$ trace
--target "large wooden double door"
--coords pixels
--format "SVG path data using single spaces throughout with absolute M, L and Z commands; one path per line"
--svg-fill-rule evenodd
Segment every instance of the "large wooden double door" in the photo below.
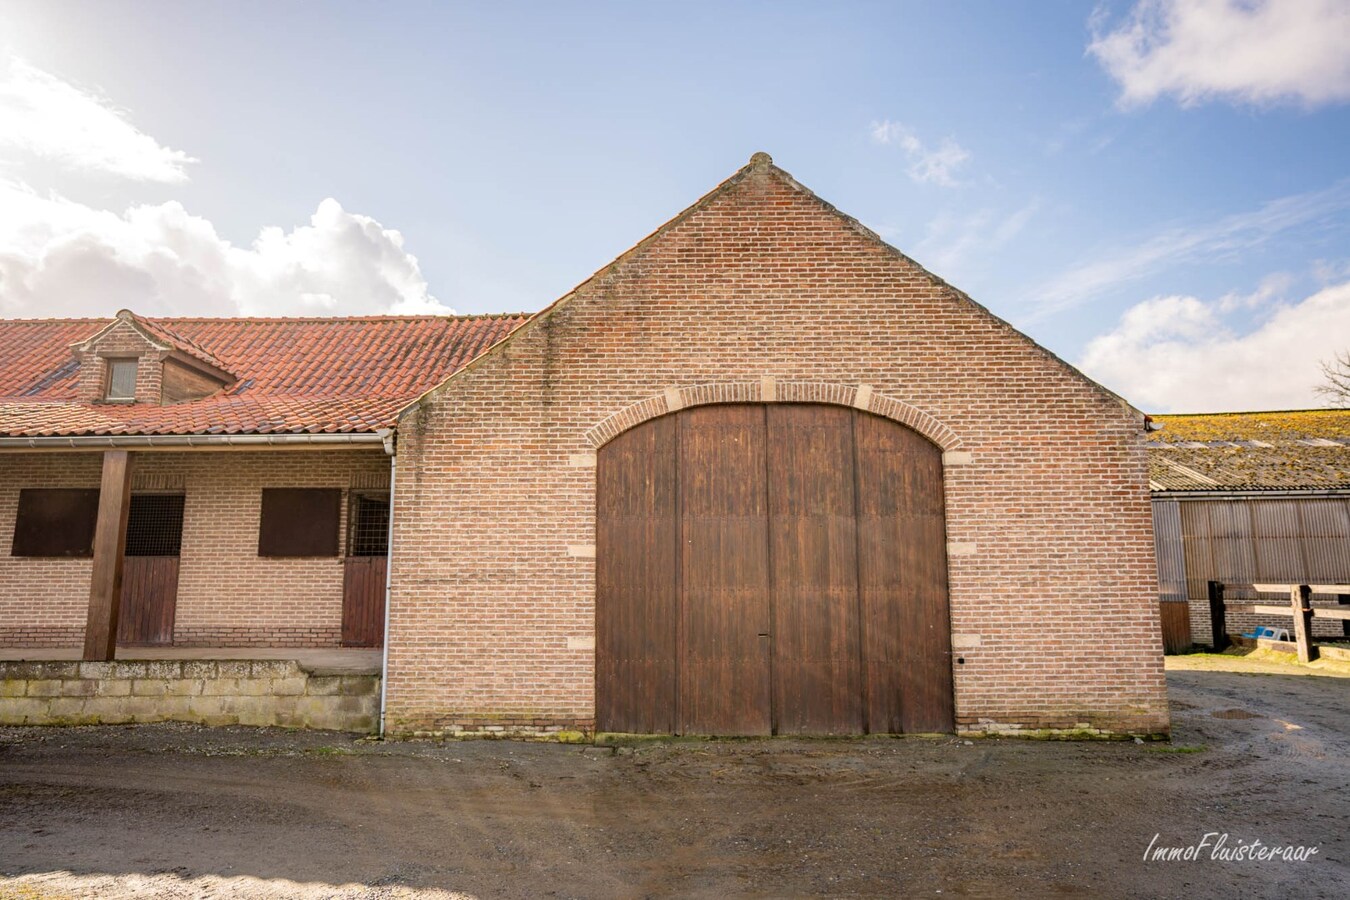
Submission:
M 648 421 L 608 443 L 598 455 L 596 725 L 602 731 L 734 735 L 940 732 L 954 729 L 941 458 L 937 446 L 897 423 L 849 408 L 811 404 L 739 404 L 697 407 Z

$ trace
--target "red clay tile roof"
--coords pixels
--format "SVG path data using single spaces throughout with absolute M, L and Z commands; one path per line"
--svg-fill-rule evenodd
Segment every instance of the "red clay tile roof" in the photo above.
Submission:
M 136 322 L 140 326 L 149 334 L 156 338 L 161 342 L 169 345 L 218 369 L 228 372 L 228 367 L 219 359 L 191 339 L 175 333 L 163 325 L 149 319 L 138 316 L 133 316 Z
M 1153 420 L 1163 428 L 1149 436 L 1150 484 L 1154 492 L 1246 490 L 1350 490 L 1350 408 L 1294 411 L 1154 416 Z
M 164 318 L 135 320 L 160 340 L 234 375 L 239 381 L 207 398 L 173 405 L 81 403 L 75 399 L 79 365 L 70 348 L 107 327 L 111 319 L 0 320 L 0 436 L 334 433 L 369 432 L 392 426 L 399 410 L 509 333 L 528 317 L 521 315 L 486 316 L 253 319 Z

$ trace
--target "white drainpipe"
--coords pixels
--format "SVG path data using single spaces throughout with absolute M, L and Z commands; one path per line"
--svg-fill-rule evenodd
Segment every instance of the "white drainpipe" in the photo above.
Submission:
M 385 734 L 386 707 L 387 703 L 391 592 L 393 569 L 394 525 L 394 507 L 396 483 L 396 450 L 394 436 L 391 432 L 384 441 L 384 448 L 390 459 L 389 514 L 387 539 L 386 578 L 384 602 L 384 615 L 378 736 L 382 739 Z

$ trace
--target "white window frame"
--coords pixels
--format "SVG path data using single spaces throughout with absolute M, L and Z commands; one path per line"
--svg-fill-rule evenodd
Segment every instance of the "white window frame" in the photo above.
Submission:
M 112 357 L 106 359 L 105 363 L 107 370 L 104 398 L 107 402 L 118 403 L 130 403 L 135 402 L 135 393 L 140 359 L 136 357 Z M 131 391 L 129 395 L 114 395 L 114 370 L 119 365 L 128 365 L 132 367 Z

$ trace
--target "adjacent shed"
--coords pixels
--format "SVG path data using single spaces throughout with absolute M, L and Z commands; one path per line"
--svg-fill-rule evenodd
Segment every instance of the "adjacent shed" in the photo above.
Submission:
M 1150 476 L 1159 569 L 1161 618 L 1168 652 L 1180 652 L 1211 640 L 1207 582 L 1333 584 L 1350 584 L 1350 409 L 1157 416 L 1149 444 Z M 1235 614 L 1226 623 L 1230 632 L 1249 631 L 1257 625 L 1290 626 L 1289 618 Z M 1316 618 L 1313 633 L 1323 637 L 1346 636 L 1348 623 Z M 1313 605 L 1350 604 L 1350 597 L 1313 594 Z M 1251 591 L 1229 590 L 1229 600 L 1257 599 Z

